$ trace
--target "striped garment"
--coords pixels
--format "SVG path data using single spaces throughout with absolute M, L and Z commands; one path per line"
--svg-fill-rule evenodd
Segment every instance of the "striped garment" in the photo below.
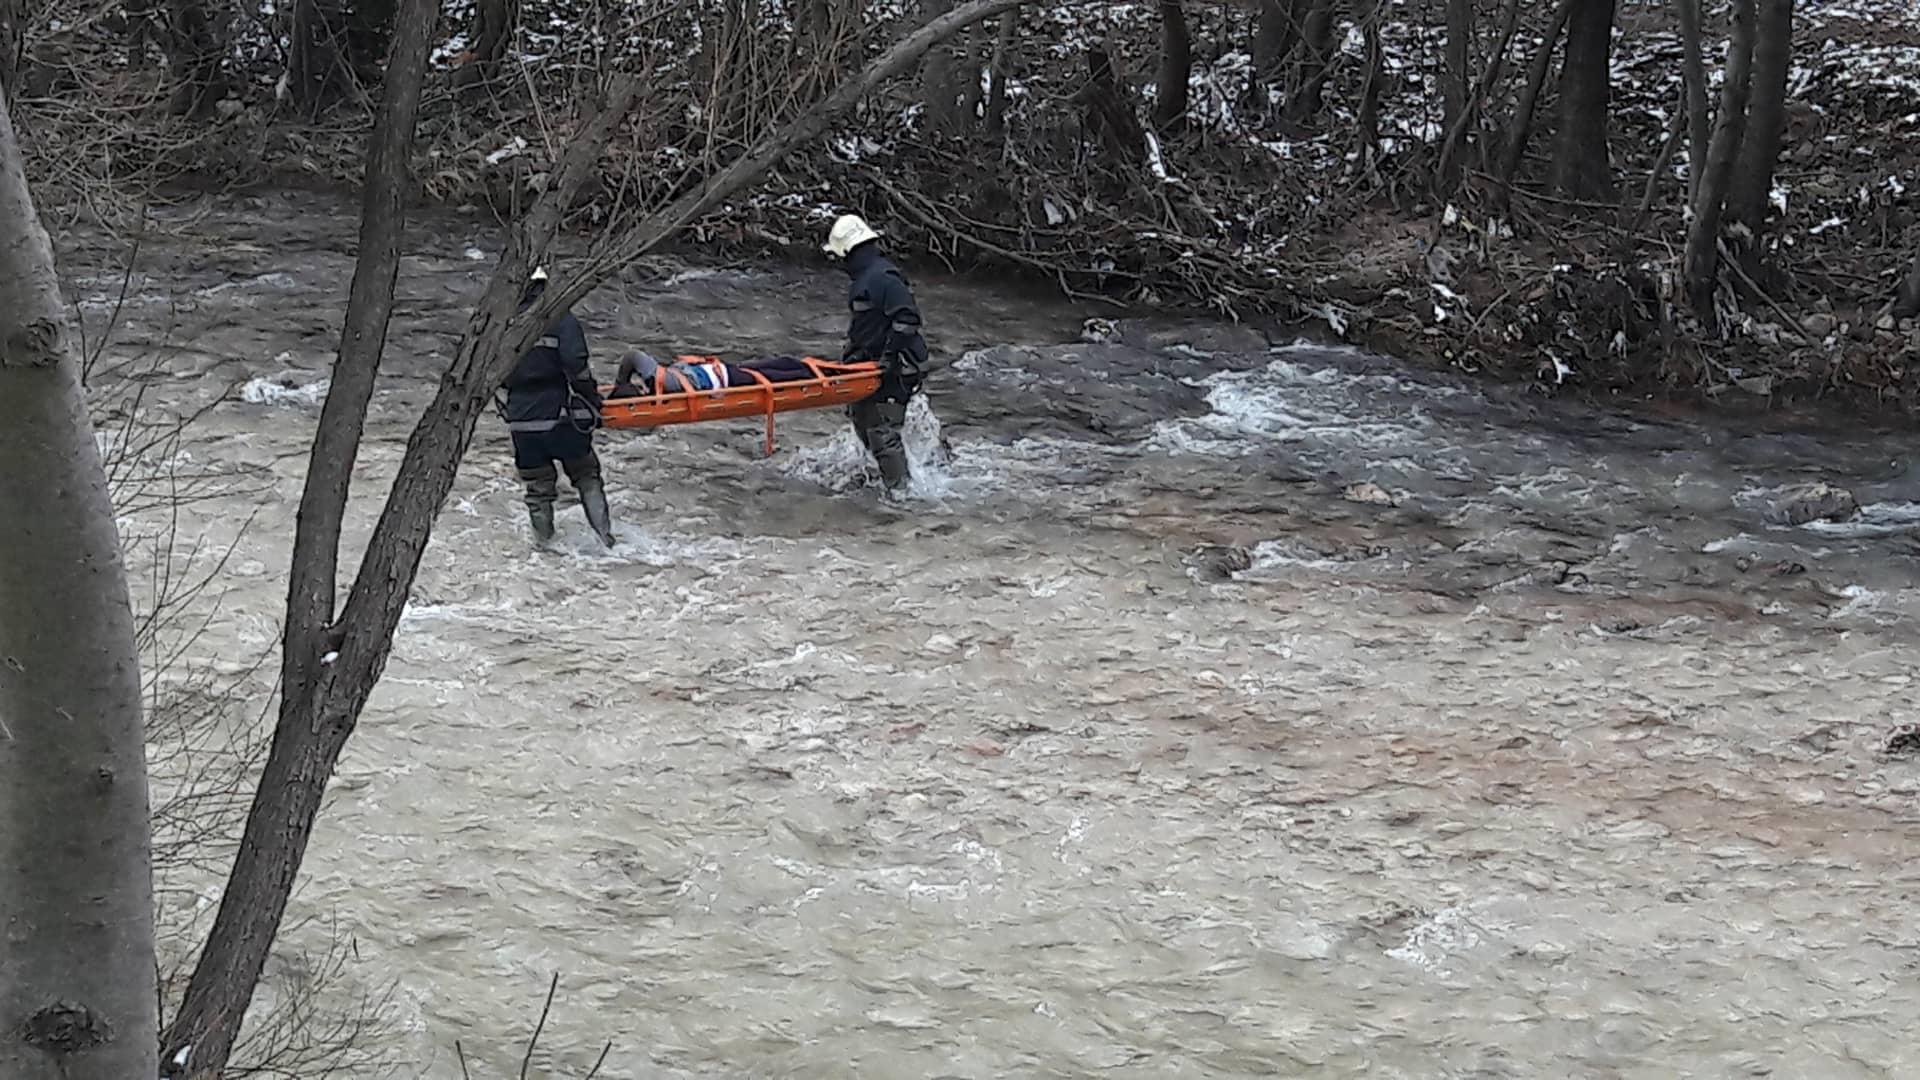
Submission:
M 690 379 L 695 387 L 700 390 L 712 390 L 726 388 L 729 384 L 727 367 L 724 363 L 714 362 L 701 362 L 676 365 L 679 370 Z

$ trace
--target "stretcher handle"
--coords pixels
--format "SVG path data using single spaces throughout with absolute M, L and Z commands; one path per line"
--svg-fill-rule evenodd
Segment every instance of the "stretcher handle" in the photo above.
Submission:
M 776 401 L 774 391 L 774 384 L 765 374 L 751 367 L 742 369 L 753 377 L 765 406 L 765 433 L 764 448 L 765 456 L 770 457 L 775 454 L 775 427 Z

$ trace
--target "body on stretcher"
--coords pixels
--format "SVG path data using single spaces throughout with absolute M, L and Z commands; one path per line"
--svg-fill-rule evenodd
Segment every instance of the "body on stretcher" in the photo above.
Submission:
M 760 371 L 751 364 L 727 365 L 711 356 L 680 356 L 674 365 L 662 365 L 644 385 L 623 384 L 602 387 L 602 420 L 605 427 L 616 429 L 642 429 L 674 424 L 763 416 L 766 420 L 766 453 L 774 452 L 774 416 L 779 412 L 830 407 L 861 401 L 879 391 L 883 368 L 874 362 L 842 363 L 805 356 Z M 686 369 L 696 364 L 707 369 L 707 377 L 698 379 Z M 745 379 L 731 385 L 715 386 L 715 381 L 731 381 L 743 375 Z

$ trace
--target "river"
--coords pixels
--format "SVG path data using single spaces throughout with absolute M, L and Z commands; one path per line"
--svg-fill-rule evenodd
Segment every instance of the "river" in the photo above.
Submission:
M 390 665 L 331 787 L 268 993 L 285 994 L 335 934 L 351 937 L 351 960 L 320 1006 L 391 988 L 379 1030 L 403 1076 L 458 1077 L 456 1039 L 475 1077 L 514 1075 L 550 976 L 562 976 L 533 1075 L 582 1077 L 610 1039 L 602 1077 L 1894 1077 L 1920 1074 L 1909 1022 L 1920 1010 L 1908 845 L 1920 765 L 1882 750 L 1911 712 L 1920 490 L 1906 440 L 1855 428 L 1815 433 L 1599 411 L 1215 324 L 1128 321 L 1110 343 L 1079 342 L 1084 311 L 1032 295 L 929 279 L 920 289 L 942 370 L 911 433 L 921 479 L 904 509 L 877 500 L 837 413 L 783 416 L 771 460 L 753 420 L 601 437 L 621 543 L 602 552 L 569 501 L 555 548 L 534 552 L 499 423 L 487 417 L 438 526 Z M 233 550 L 217 580 L 218 611 L 186 659 L 244 679 L 256 715 L 272 692 L 269 667 L 245 674 L 274 643 L 301 477 L 351 270 L 354 223 L 338 203 L 276 194 L 169 212 L 129 280 L 109 362 L 155 360 L 142 421 L 211 404 L 175 453 L 209 484 L 182 526 L 207 551 Z M 579 308 L 603 376 L 622 347 L 739 353 L 833 346 L 842 322 L 835 275 L 659 260 Z M 364 540 L 405 439 L 499 248 L 480 222 L 433 215 L 415 227 L 349 519 L 349 551 Z M 117 247 L 77 234 L 60 239 L 69 291 L 97 324 L 122 292 Z M 1866 509 L 1857 522 L 1790 527 L 1769 520 L 1778 489 L 1818 479 L 1852 489 Z M 218 880 L 203 864 L 162 874 L 169 921 L 209 915 Z M 157 750 L 160 791 L 180 783 Z

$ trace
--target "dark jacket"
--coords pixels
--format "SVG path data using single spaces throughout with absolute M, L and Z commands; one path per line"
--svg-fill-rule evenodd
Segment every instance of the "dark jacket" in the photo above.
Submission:
M 850 278 L 848 344 L 842 359 L 849 361 L 881 361 L 911 385 L 916 382 L 929 357 L 921 331 L 922 319 L 905 274 L 880 252 L 878 241 L 869 241 L 849 253 L 845 266 Z
M 510 431 L 536 432 L 550 430 L 562 423 L 570 423 L 583 431 L 597 425 L 601 403 L 598 386 L 589 366 L 588 349 L 583 330 L 572 313 L 563 313 L 521 359 L 505 380 L 507 425 Z

